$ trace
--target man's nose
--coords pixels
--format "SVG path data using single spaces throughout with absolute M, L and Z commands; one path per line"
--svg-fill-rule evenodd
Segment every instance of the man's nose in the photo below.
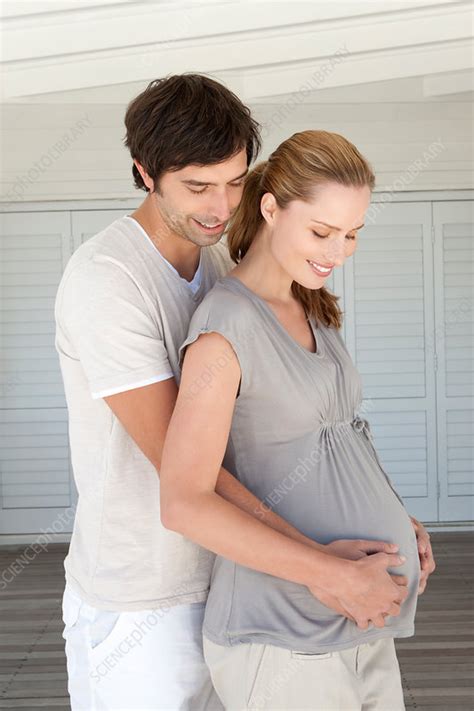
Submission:
M 230 217 L 231 213 L 230 203 L 227 194 L 222 194 L 215 197 L 210 206 L 209 204 L 209 214 L 215 216 L 220 223 L 228 221 Z

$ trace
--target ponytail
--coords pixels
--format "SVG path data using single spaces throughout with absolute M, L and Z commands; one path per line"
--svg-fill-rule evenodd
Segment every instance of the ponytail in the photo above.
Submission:
M 264 192 L 262 185 L 262 177 L 268 161 L 263 161 L 255 166 L 247 176 L 245 182 L 241 201 L 231 221 L 227 236 L 227 242 L 231 259 L 237 263 L 244 257 L 250 246 L 262 222 L 263 218 L 260 208 L 260 202 Z

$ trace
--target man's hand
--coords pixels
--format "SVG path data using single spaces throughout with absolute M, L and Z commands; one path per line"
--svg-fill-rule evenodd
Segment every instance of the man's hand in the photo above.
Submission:
M 422 594 L 426 588 L 428 578 L 434 571 L 436 567 L 431 545 L 429 535 L 422 523 L 412 516 L 410 516 L 416 534 L 417 540 L 421 572 L 418 591 L 418 595 Z

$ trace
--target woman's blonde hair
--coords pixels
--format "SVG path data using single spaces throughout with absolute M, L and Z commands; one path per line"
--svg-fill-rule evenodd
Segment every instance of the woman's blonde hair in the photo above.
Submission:
M 292 201 L 296 199 L 307 201 L 313 199 L 318 186 L 328 182 L 335 182 L 345 186 L 362 187 L 368 185 L 372 191 L 375 184 L 375 177 L 370 165 L 353 144 L 339 134 L 320 130 L 309 130 L 295 134 L 280 144 L 267 160 L 256 165 L 246 178 L 241 202 L 232 219 L 227 239 L 231 258 L 238 263 L 247 252 L 263 221 L 260 207 L 261 197 L 267 192 L 273 195 L 278 206 L 283 210 Z M 292 290 L 295 296 L 302 304 L 308 317 L 313 316 L 328 327 L 340 328 L 342 324 L 342 313 L 337 303 L 339 299 L 324 287 L 313 291 L 293 281 Z

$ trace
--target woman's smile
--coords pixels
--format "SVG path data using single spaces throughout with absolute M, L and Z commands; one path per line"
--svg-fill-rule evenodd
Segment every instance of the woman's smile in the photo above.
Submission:
M 327 267 L 311 260 L 306 260 L 312 269 L 318 276 L 327 277 L 332 273 L 333 266 Z

